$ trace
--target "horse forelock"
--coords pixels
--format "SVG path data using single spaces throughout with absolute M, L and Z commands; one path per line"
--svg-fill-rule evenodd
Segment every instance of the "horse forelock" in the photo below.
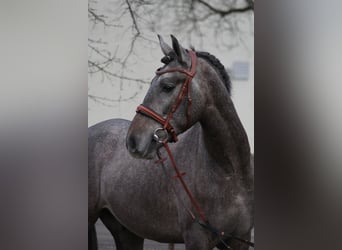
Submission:
M 169 53 L 162 58 L 161 57 L 161 62 L 165 64 L 166 65 L 167 65 L 171 62 L 176 59 L 177 55 L 176 56 L 175 51 L 174 53 L 173 51 Z

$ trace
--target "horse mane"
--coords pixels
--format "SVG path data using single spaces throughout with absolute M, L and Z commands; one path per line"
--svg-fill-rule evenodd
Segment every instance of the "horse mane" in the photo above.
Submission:
M 200 58 L 202 58 L 206 60 L 209 63 L 216 69 L 224 83 L 228 91 L 229 95 L 231 94 L 231 83 L 230 78 L 225 68 L 221 62 L 213 55 L 207 52 L 197 51 L 196 50 L 196 55 Z
M 207 52 L 197 51 L 196 52 L 193 48 L 191 49 L 195 51 L 197 56 L 206 60 L 210 65 L 214 67 L 217 72 L 218 72 L 228 91 L 229 95 L 231 94 L 231 83 L 230 78 L 222 63 L 213 55 Z M 161 62 L 165 64 L 163 67 L 167 65 L 177 57 L 177 55 L 172 51 L 161 59 Z

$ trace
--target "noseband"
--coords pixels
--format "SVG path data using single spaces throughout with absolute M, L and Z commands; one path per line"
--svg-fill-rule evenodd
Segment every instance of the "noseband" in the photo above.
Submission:
M 183 73 L 187 76 L 178 95 L 178 96 L 166 118 L 165 118 L 151 109 L 143 105 L 138 106 L 136 112 L 144 115 L 160 123 L 163 127 L 156 130 L 154 134 L 154 139 L 159 142 L 167 141 L 167 132 L 171 135 L 173 143 L 178 141 L 176 133 L 173 127 L 170 122 L 174 114 L 187 93 L 187 114 L 186 112 L 187 118 L 187 128 L 189 128 L 191 120 L 190 113 L 190 109 L 192 101 L 190 94 L 190 85 L 194 76 L 196 72 L 196 66 L 197 60 L 196 53 L 190 49 L 189 54 L 191 58 L 191 69 L 189 70 L 182 68 L 164 69 L 166 70 L 159 69 L 156 71 L 156 75 L 161 75 L 166 73 L 177 72 Z M 160 136 L 161 130 L 165 131 L 164 135 Z

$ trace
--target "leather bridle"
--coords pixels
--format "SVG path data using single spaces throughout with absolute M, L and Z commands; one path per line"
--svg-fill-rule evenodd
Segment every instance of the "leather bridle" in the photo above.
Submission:
M 160 136 L 160 131 L 163 130 L 170 134 L 173 142 L 177 142 L 178 140 L 175 130 L 170 122 L 174 114 L 183 100 L 187 94 L 187 110 L 186 114 L 187 118 L 187 128 L 189 128 L 191 120 L 190 110 L 192 102 L 190 91 L 191 83 L 196 71 L 197 57 L 194 51 L 190 50 L 189 53 L 191 60 L 191 66 L 190 70 L 182 68 L 163 69 L 159 69 L 156 71 L 156 75 L 161 75 L 166 73 L 177 72 L 185 74 L 186 78 L 184 82 L 176 100 L 172 106 L 170 111 L 166 117 L 166 118 L 156 112 L 150 108 L 143 105 L 142 104 L 138 106 L 136 112 L 144 115 L 156 121 L 162 125 L 162 128 L 157 129 L 154 134 L 154 138 L 159 142 L 164 142 L 162 141 L 167 140 L 167 136 Z

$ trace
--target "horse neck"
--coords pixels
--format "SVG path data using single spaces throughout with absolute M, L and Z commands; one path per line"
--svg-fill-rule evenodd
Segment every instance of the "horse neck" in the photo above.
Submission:
M 208 105 L 200 121 L 202 128 L 204 144 L 209 154 L 209 157 L 229 172 L 239 173 L 249 166 L 250 160 L 250 149 L 248 139 L 246 133 L 238 116 L 228 92 L 223 83 L 210 83 L 209 91 L 211 94 Z

